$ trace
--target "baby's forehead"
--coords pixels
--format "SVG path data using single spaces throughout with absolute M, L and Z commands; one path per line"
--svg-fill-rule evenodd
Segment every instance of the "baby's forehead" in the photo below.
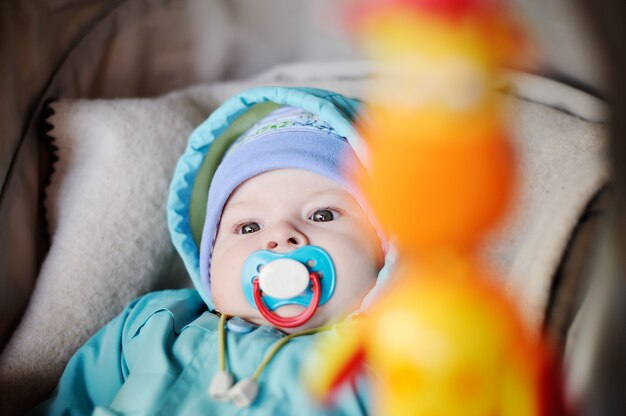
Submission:
M 298 200 L 317 199 L 351 200 L 352 196 L 341 184 L 321 174 L 301 169 L 276 169 L 259 174 L 241 183 L 231 194 L 225 206 L 225 210 L 235 207 L 248 206 L 265 201 L 271 202 L 276 197 Z

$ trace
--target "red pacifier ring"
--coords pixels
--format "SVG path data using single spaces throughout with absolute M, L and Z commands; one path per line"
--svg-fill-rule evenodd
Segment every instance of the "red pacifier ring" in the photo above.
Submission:
M 261 298 L 261 292 L 258 278 L 254 279 L 253 284 L 253 295 L 256 306 L 263 317 L 269 322 L 279 327 L 287 328 L 291 328 L 299 326 L 303 324 L 309 320 L 315 312 L 318 306 L 321 295 L 321 288 L 319 279 L 316 273 L 310 273 L 309 276 L 312 283 L 312 289 L 313 295 L 311 301 L 304 311 L 292 317 L 281 317 L 267 309 Z

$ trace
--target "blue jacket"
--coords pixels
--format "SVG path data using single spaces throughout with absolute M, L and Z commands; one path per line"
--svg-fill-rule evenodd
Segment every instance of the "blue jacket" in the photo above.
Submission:
M 328 91 L 298 88 L 262 87 L 244 92 L 228 100 L 192 133 L 186 150 L 177 165 L 170 191 L 168 206 L 168 220 L 173 242 L 183 260 L 196 288 L 150 293 L 132 302 L 122 313 L 93 336 L 71 359 L 52 398 L 35 409 L 35 413 L 56 414 L 219 414 L 316 415 L 325 413 L 354 415 L 368 413 L 367 384 L 362 379 L 340 391 L 332 408 L 321 408 L 309 398 L 300 379 L 300 371 L 319 335 L 307 335 L 290 340 L 269 363 L 259 379 L 259 393 L 251 407 L 240 409 L 233 404 L 213 401 L 206 392 L 218 368 L 218 317 L 212 312 L 214 305 L 209 295 L 204 292 L 199 276 L 198 239 L 190 212 L 194 211 L 192 200 L 199 197 L 194 185 L 213 142 L 227 131 L 228 127 L 256 104 L 270 101 L 278 104 L 299 107 L 318 115 L 358 149 L 358 137 L 351 122 L 358 107 L 358 102 Z M 251 376 L 265 355 L 285 334 L 270 327 L 260 326 L 245 334 L 227 330 L 226 342 L 228 370 L 237 380 Z

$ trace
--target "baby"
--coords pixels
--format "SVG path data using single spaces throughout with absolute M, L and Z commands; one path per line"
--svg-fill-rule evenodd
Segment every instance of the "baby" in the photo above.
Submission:
M 287 332 L 318 327 L 350 309 L 357 307 L 373 285 L 381 265 L 381 248 L 377 241 L 375 232 L 364 211 L 350 194 L 339 184 L 319 174 L 301 169 L 279 169 L 263 173 L 248 180 L 237 188 L 225 206 L 214 246 L 211 267 L 211 289 L 217 310 L 229 316 L 236 316 L 260 325 L 269 324 L 247 300 L 242 292 L 240 272 L 245 261 L 252 252 L 263 249 L 279 253 L 285 253 L 309 245 L 319 246 L 331 254 L 338 277 L 333 295 L 326 304 L 319 307 L 311 319 L 295 328 L 280 328 Z M 289 303 L 276 309 L 276 314 L 284 317 L 295 316 L 305 307 Z
M 357 102 L 323 90 L 275 88 L 258 88 L 243 93 L 224 104 L 192 136 L 187 150 L 181 159 L 171 188 L 169 220 L 173 239 L 197 288 L 150 293 L 134 301 L 116 318 L 90 339 L 71 359 L 52 398 L 35 409 L 35 413 L 157 414 L 240 414 L 245 407 L 252 414 L 359 414 L 368 412 L 367 386 L 362 378 L 339 392 L 334 408 L 320 408 L 311 401 L 299 380 L 299 370 L 324 326 L 356 310 L 375 285 L 384 261 L 383 239 L 357 191 L 348 179 L 347 166 L 363 170 L 349 142 L 338 131 L 353 132 L 350 117 Z M 199 249 L 193 242 L 194 229 L 193 216 L 204 218 Z M 208 194 L 197 186 L 208 172 L 210 183 Z M 243 134 L 233 134 L 241 120 L 249 120 Z M 207 154 L 197 142 L 214 143 Z M 197 154 L 207 155 L 203 162 L 197 162 Z M 205 201 L 198 212 L 198 199 Z

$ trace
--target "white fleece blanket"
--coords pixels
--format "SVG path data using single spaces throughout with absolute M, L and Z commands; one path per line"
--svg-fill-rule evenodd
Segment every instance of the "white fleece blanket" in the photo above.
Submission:
M 59 159 L 48 190 L 46 204 L 52 243 L 26 314 L 0 358 L 0 403 L 20 403 L 22 408 L 40 400 L 50 392 L 70 356 L 95 331 L 118 313 L 129 301 L 147 291 L 165 287 L 179 287 L 187 284 L 185 273 L 170 243 L 165 216 L 165 203 L 170 178 L 176 161 L 185 146 L 188 135 L 218 104 L 236 92 L 256 85 L 292 85 L 328 88 L 348 95 L 359 96 L 370 68 L 359 62 L 309 63 L 279 67 L 248 81 L 195 87 L 155 99 L 91 100 L 61 100 L 53 105 L 55 113 L 49 120 Z M 535 328 L 540 326 L 552 277 L 574 227 L 589 200 L 607 180 L 607 168 L 602 154 L 605 140 L 604 105 L 592 97 L 556 83 L 532 76 L 518 75 L 513 77 L 519 98 L 511 100 L 512 113 L 516 115 L 515 130 L 522 177 L 517 206 L 509 219 L 486 247 L 487 258 L 508 280 L 526 316 Z

